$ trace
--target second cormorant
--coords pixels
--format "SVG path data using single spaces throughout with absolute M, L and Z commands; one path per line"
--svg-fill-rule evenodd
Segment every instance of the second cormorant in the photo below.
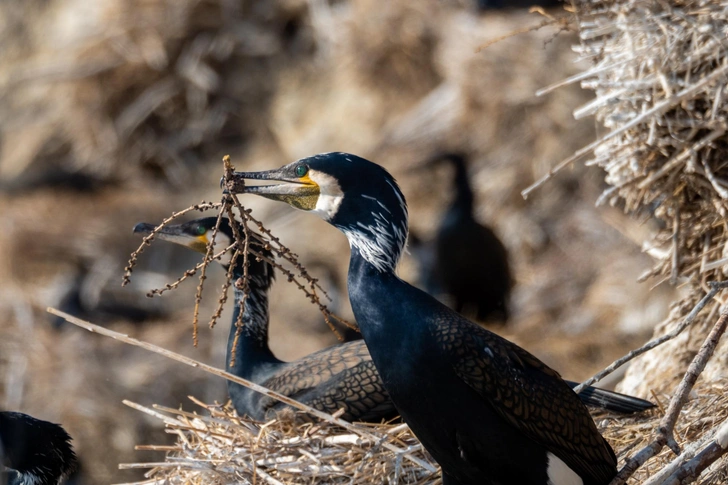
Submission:
M 454 174 L 453 186 L 454 192 L 453 199 L 442 217 L 433 242 L 433 260 L 427 280 L 448 297 L 451 307 L 461 314 L 474 317 L 480 321 L 506 322 L 509 316 L 509 302 L 513 281 L 506 248 L 492 229 L 479 223 L 474 216 L 474 194 L 470 183 L 465 155 L 458 153 L 442 153 L 433 158 L 424 165 L 433 166 L 448 162 L 452 166 Z
M 249 290 L 242 319 L 242 327 L 235 350 L 235 362 L 230 365 L 243 290 L 234 287 L 235 305 L 229 334 L 226 361 L 226 371 L 257 383 L 320 410 L 331 414 L 343 408 L 342 418 L 349 421 L 378 421 L 395 417 L 398 413 L 385 390 L 363 341 L 353 341 L 318 351 L 293 362 L 284 362 L 275 357 L 268 344 L 268 327 L 269 323 L 268 292 L 274 278 L 274 270 L 271 264 L 251 256 L 248 261 Z M 176 225 L 165 226 L 156 236 L 162 239 L 205 253 L 218 217 L 207 217 Z M 270 413 L 285 406 L 280 402 L 228 380 L 228 390 L 233 404 L 238 413 L 263 421 Z M 215 253 L 225 248 L 235 240 L 228 219 L 222 218 L 215 240 Z M 238 256 L 232 271 L 233 282 L 243 276 L 243 256 Z M 252 239 L 251 248 L 272 261 L 273 256 L 258 240 Z M 154 228 L 152 224 L 140 223 L 134 229 L 135 234 L 148 235 Z M 219 262 L 227 269 L 231 262 L 231 254 L 227 252 Z

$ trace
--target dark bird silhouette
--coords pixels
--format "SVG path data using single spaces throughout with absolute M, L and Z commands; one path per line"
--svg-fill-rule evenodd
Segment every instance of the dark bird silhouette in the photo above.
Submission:
M 235 307 L 228 339 L 226 371 L 252 381 L 326 412 L 332 413 L 342 408 L 346 411 L 341 417 L 350 421 L 378 421 L 395 417 L 397 413 L 374 366 L 364 341 L 358 340 L 337 345 L 314 353 L 289 363 L 278 360 L 269 348 L 268 339 L 269 312 L 268 307 L 268 292 L 274 278 L 274 269 L 268 262 L 250 256 L 248 269 L 249 279 L 249 291 L 242 319 L 243 327 L 237 341 L 234 365 L 230 364 L 243 291 L 235 289 Z M 156 237 L 205 253 L 216 222 L 216 216 L 193 220 L 183 224 L 166 226 Z M 238 413 L 262 420 L 272 411 L 280 410 L 284 405 L 236 383 L 228 382 L 228 392 Z M 589 405 L 625 413 L 640 411 L 654 406 L 647 401 L 617 393 L 589 387 L 579 396 Z M 215 242 L 215 253 L 229 246 L 234 238 L 228 219 L 222 218 Z M 262 238 L 257 234 L 251 243 L 252 249 L 272 261 L 273 255 L 261 245 Z M 155 226 L 140 222 L 134 229 L 134 234 L 149 235 Z M 235 280 L 243 276 L 242 258 L 238 257 L 232 275 Z M 229 267 L 231 255 L 227 254 L 219 261 L 225 268 Z M 574 388 L 578 383 L 570 382 Z
M 53 306 L 64 312 L 85 320 L 93 321 L 102 324 L 122 320 L 132 323 L 141 324 L 151 320 L 163 318 L 168 314 L 168 309 L 157 302 L 143 302 L 126 297 L 122 299 L 118 292 L 104 291 L 105 285 L 98 294 L 94 294 L 100 283 L 94 271 L 93 264 L 83 261 L 77 261 L 67 278 L 56 283 L 61 290 Z M 59 329 L 66 326 L 65 319 L 49 314 L 49 318 L 54 328 Z M 93 291 L 88 291 L 90 287 Z
M 0 180 L 0 192 L 5 192 L 12 195 L 20 195 L 48 189 L 83 194 L 95 194 L 106 188 L 118 185 L 117 181 L 110 178 L 105 179 L 90 173 L 74 170 L 59 166 L 53 166 L 42 169 L 38 167 L 27 171 L 10 180 Z
M 235 309 L 229 334 L 226 367 L 228 372 L 262 385 L 327 413 L 332 413 L 344 408 L 342 418 L 351 421 L 370 421 L 377 422 L 394 417 L 398 414 L 382 384 L 363 341 L 353 341 L 318 351 L 293 362 L 284 362 L 275 357 L 268 345 L 268 292 L 274 278 L 274 271 L 269 262 L 249 257 L 249 290 L 242 319 L 243 326 L 237 342 L 234 365 L 230 363 L 243 291 L 235 287 Z M 205 253 L 217 217 L 208 217 L 177 225 L 166 226 L 156 237 Z M 233 382 L 228 382 L 228 390 L 233 404 L 239 414 L 262 420 L 272 411 L 278 410 L 286 405 Z M 215 241 L 215 253 L 225 248 L 234 241 L 233 232 L 227 219 L 222 219 Z M 258 253 L 272 261 L 273 255 L 261 244 L 262 238 L 256 234 L 250 245 Z M 243 259 L 239 256 L 231 273 L 235 281 L 243 275 Z M 135 233 L 147 235 L 155 228 L 152 224 L 141 223 L 134 227 Z M 226 254 L 220 262 L 226 269 L 232 260 L 230 254 Z
M 441 220 L 433 242 L 431 266 L 426 270 L 425 281 L 429 282 L 426 288 L 431 294 L 437 294 L 438 290 L 445 294 L 451 307 L 459 313 L 484 321 L 506 322 L 509 315 L 508 305 L 513 282 L 506 248 L 492 229 L 479 223 L 474 216 L 474 196 L 468 174 L 465 156 L 457 153 L 444 153 L 433 158 L 425 164 L 431 166 L 448 163 L 452 166 L 454 174 L 453 187 L 453 199 Z
M 476 0 L 476 6 L 479 11 L 497 10 L 506 9 L 523 9 L 537 6 L 549 8 L 563 5 L 563 0 Z
M 71 445 L 71 437 L 60 425 L 40 420 L 23 413 L 3 411 L 0 415 L 0 483 L 8 485 L 56 485 L 62 482 L 75 468 L 77 460 Z
M 520 347 L 471 322 L 422 291 L 399 279 L 394 272 L 405 245 L 408 229 L 408 214 L 405 199 L 393 177 L 379 165 L 347 153 L 329 153 L 302 159 L 278 169 L 260 172 L 236 172 L 226 187 L 236 192 L 256 194 L 315 213 L 347 235 L 351 248 L 348 286 L 351 305 L 376 367 L 401 416 L 441 466 L 445 485 L 504 484 L 535 485 L 607 485 L 616 474 L 616 458 L 612 449 L 598 431 L 585 406 L 558 373 Z M 279 181 L 270 185 L 245 186 L 245 180 Z

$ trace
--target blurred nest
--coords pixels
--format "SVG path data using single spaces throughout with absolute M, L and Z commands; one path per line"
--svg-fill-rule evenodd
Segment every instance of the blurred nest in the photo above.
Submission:
M 728 166 L 725 162 L 728 146 L 724 138 L 727 129 L 728 103 L 724 90 L 728 74 L 728 2 L 711 0 L 679 0 L 672 2 L 621 0 L 578 2 L 581 46 L 577 48 L 582 57 L 593 61 L 592 68 L 574 77 L 584 88 L 594 90 L 597 98 L 574 112 L 577 118 L 592 115 L 610 131 L 576 155 L 594 154 L 587 164 L 600 166 L 607 172 L 606 181 L 609 185 L 599 201 L 623 206 L 626 212 L 655 215 L 663 223 L 650 252 L 658 260 L 650 275 L 670 278 L 672 282 L 689 281 L 696 286 L 706 280 L 721 280 L 728 263 L 728 234 L 724 220 L 728 212 Z
M 14 139 L 12 144 L 4 144 L 0 159 L 0 175 L 10 182 L 37 163 L 42 171 L 55 167 L 74 173 L 80 170 L 103 180 L 128 178 L 141 172 L 178 184 L 188 180 L 194 166 L 212 155 L 209 151 L 239 146 L 260 130 L 262 114 L 276 83 L 272 81 L 281 66 L 314 51 L 314 42 L 306 33 L 307 4 L 303 1 L 247 2 L 182 0 L 175 2 L 140 0 L 99 4 L 90 10 L 69 0 L 11 3 L 0 6 L 0 16 L 9 19 L 10 28 L 0 31 L 4 46 L 0 53 L 5 68 L 0 79 L 0 111 L 1 137 Z
M 234 483 L 299 484 L 376 484 L 384 483 L 435 484 L 440 482 L 439 468 L 404 424 L 353 425 L 363 432 L 359 434 L 327 422 L 309 422 L 304 413 L 284 412 L 264 424 L 236 416 L 230 406 L 204 405 L 192 399 L 207 410 L 203 415 L 157 406 L 152 409 L 126 402 L 131 406 L 164 421 L 167 432 L 178 436 L 173 446 L 138 445 L 137 450 L 162 450 L 167 452 L 166 462 L 125 464 L 121 468 L 152 468 L 146 474 L 147 481 L 140 483 L 202 483 L 217 484 Z M 728 418 L 728 380 L 697 387 L 693 398 L 682 411 L 683 418 L 675 430 L 680 441 L 704 444 L 715 437 L 716 426 Z M 621 461 L 631 451 L 650 440 L 652 431 L 662 416 L 658 411 L 631 417 L 599 411 L 593 413 L 600 431 L 612 445 Z M 656 470 L 662 469 L 669 464 L 680 465 L 695 456 L 695 449 L 687 449 L 678 459 L 666 448 L 634 476 L 630 483 L 644 484 Z M 724 483 L 728 476 L 725 457 L 713 465 L 701 478 L 701 483 Z M 394 445 L 401 450 L 397 452 L 381 446 L 385 441 Z M 715 413 L 705 416 L 705 408 L 715 409 Z
M 574 112 L 577 118 L 593 115 L 609 131 L 562 162 L 545 177 L 525 191 L 526 195 L 560 169 L 582 157 L 593 155 L 587 164 L 604 168 L 608 185 L 597 203 L 608 202 L 644 219 L 654 215 L 659 225 L 652 241 L 644 248 L 656 261 L 654 267 L 642 276 L 687 286 L 687 295 L 658 333 L 669 331 L 692 307 L 706 288 L 706 281 L 721 281 L 728 272 L 728 229 L 725 222 L 728 206 L 728 145 L 724 136 L 727 128 L 728 104 L 724 91 L 728 74 L 728 2 L 717 0 L 679 0 L 667 3 L 648 0 L 585 1 L 575 2 L 581 42 L 577 49 L 583 59 L 592 61 L 591 68 L 570 78 L 567 82 L 581 81 L 582 87 L 593 90 L 597 97 Z M 682 373 L 709 328 L 704 314 L 683 339 L 644 359 L 657 361 L 666 351 Z M 643 393 L 648 389 L 663 389 L 676 381 L 654 374 L 628 391 Z

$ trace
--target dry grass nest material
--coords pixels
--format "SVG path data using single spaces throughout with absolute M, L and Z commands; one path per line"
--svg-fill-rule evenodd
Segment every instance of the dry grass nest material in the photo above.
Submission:
M 581 44 L 577 49 L 583 58 L 592 62 L 592 68 L 569 79 L 595 92 L 597 98 L 574 112 L 577 118 L 593 115 L 609 131 L 562 163 L 561 167 L 580 157 L 593 154 L 588 164 L 601 166 L 606 172 L 607 188 L 599 201 L 623 206 L 627 212 L 654 215 L 663 223 L 650 251 L 658 261 L 648 276 L 668 278 L 673 282 L 690 281 L 694 287 L 707 280 L 721 280 L 728 263 L 728 235 L 724 220 L 728 212 L 728 174 L 726 134 L 728 105 L 725 89 L 728 78 L 728 2 L 712 0 L 679 0 L 668 2 L 646 0 L 586 1 L 576 2 Z
M 406 457 L 411 456 L 428 464 L 435 470 L 439 468 L 404 424 L 356 425 L 369 434 L 377 437 L 380 441 L 370 440 L 328 422 L 310 422 L 302 413 L 284 412 L 265 424 L 237 416 L 229 406 L 206 405 L 196 402 L 207 411 L 200 414 L 155 406 L 153 410 L 131 403 L 127 404 L 164 421 L 168 433 L 177 435 L 177 442 L 172 446 L 138 446 L 140 450 L 167 450 L 167 462 L 126 464 L 122 468 L 152 468 L 146 474 L 148 481 L 139 483 L 200 484 L 253 483 L 284 484 L 375 484 L 388 483 L 433 484 L 440 482 L 439 471 L 429 471 Z M 676 428 L 676 435 L 681 442 L 694 443 L 713 436 L 715 425 L 728 418 L 728 380 L 697 387 L 691 400 L 682 412 L 682 418 Z M 621 461 L 630 452 L 649 441 L 662 413 L 657 411 L 628 416 L 599 411 L 593 413 L 600 431 L 612 445 Z M 648 483 L 649 477 L 673 461 L 675 456 L 666 448 L 645 467 L 638 471 L 630 482 L 637 484 Z M 725 456 L 702 475 L 700 483 L 724 483 L 728 478 Z M 401 453 L 394 452 L 381 446 L 385 440 L 402 449 Z M 705 409 L 714 409 L 715 413 L 705 416 Z M 686 448 L 686 459 L 694 455 Z

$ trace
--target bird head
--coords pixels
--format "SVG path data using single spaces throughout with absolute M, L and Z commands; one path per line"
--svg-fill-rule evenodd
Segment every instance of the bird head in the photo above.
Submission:
M 339 152 L 334 152 L 301 159 L 278 169 L 258 172 L 235 172 L 227 185 L 237 193 L 249 193 L 284 202 L 298 209 L 311 212 L 343 231 L 347 236 L 352 247 L 358 249 L 361 255 L 379 270 L 393 270 L 400 257 L 406 241 L 408 225 L 408 215 L 405 199 L 394 178 L 381 166 L 357 156 Z M 263 180 L 280 182 L 275 184 L 251 186 L 244 184 L 245 180 Z
M 160 239 L 184 246 L 200 253 L 206 253 L 208 244 L 212 239 L 213 231 L 217 221 L 217 217 L 204 217 L 180 224 L 168 225 L 162 228 L 155 236 Z M 262 283 L 266 288 L 270 285 L 274 276 L 273 266 L 269 263 L 251 256 L 248 260 L 248 272 L 251 277 L 265 279 Z M 221 218 L 217 233 L 215 237 L 213 248 L 213 255 L 230 246 L 235 240 L 232 228 L 227 218 Z M 270 250 L 264 247 L 255 237 L 251 237 L 250 245 L 255 251 L 272 260 L 273 256 Z M 139 223 L 134 227 L 133 232 L 144 236 L 150 235 L 155 228 L 153 224 Z M 218 262 L 228 268 L 232 258 L 232 252 L 226 252 Z M 242 274 L 243 255 L 237 257 L 235 272 L 238 277 Z
M 0 415 L 0 481 L 9 485 L 18 485 L 29 484 L 48 485 L 60 483 L 74 471 L 78 463 L 76 455 L 71 444 L 72 438 L 60 425 L 46 421 L 40 420 L 26 414 L 16 412 L 2 411 Z

